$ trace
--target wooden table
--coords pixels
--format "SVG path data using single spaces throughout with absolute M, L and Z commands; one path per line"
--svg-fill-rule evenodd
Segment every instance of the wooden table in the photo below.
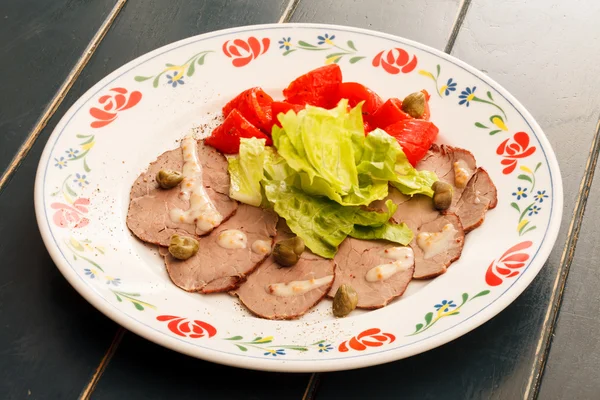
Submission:
M 592 0 L 510 0 L 377 0 L 373 1 L 323 0 L 3 0 L 0 6 L 0 175 L 0 359 L 0 399 L 119 399 L 208 398 L 279 399 L 396 398 L 441 399 L 492 398 L 591 399 L 600 397 L 600 322 L 598 317 L 600 276 L 596 271 L 600 250 L 597 244 L 600 186 L 592 184 L 599 150 L 600 80 L 597 75 L 600 58 L 600 2 Z M 546 264 L 531 286 L 507 309 L 476 330 L 448 344 L 415 357 L 375 367 L 344 372 L 320 374 L 284 374 L 242 370 L 204 362 L 165 349 L 129 333 L 98 312 L 73 290 L 51 261 L 39 234 L 33 209 L 34 176 L 43 146 L 60 118 L 85 91 L 110 72 L 142 54 L 179 39 L 222 28 L 272 22 L 321 22 L 363 27 L 403 36 L 446 51 L 483 71 L 513 93 L 540 123 L 558 156 L 564 183 L 564 218 L 557 243 Z M 223 385 L 216 378 L 224 375 L 229 384 Z

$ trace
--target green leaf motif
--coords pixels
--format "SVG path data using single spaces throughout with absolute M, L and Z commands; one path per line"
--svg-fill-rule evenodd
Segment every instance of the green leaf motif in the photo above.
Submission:
M 199 65 L 203 65 L 205 61 L 205 58 L 208 53 L 206 53 L 204 54 L 198 58 L 197 63 Z
M 488 127 L 479 122 L 476 122 L 475 125 L 476 127 L 481 128 L 488 129 Z
M 542 166 L 542 162 L 539 162 L 536 166 L 534 170 L 534 172 L 538 172 L 536 171 Z
M 287 349 L 299 351 L 308 351 L 308 349 L 307 348 L 302 346 L 287 345 L 283 345 L 279 347 L 281 347 Z
M 458 311 L 453 312 L 446 315 L 450 316 L 457 315 L 461 313 Z
M 522 174 L 518 176 L 518 179 L 530 182 L 531 184 L 532 180 L 531 177 L 527 176 L 529 175 Z
M 430 312 L 425 315 L 425 319 L 426 325 L 429 325 L 431 323 L 433 315 L 433 312 Z
M 256 337 L 255 339 L 253 339 L 252 343 L 253 342 L 259 341 L 263 338 L 259 336 L 260 337 Z
M 357 51 L 357 50 L 352 40 L 348 40 L 347 42 L 348 48 L 349 46 L 352 50 Z
M 475 300 L 473 299 L 484 296 L 489 294 L 490 292 L 490 290 L 484 290 L 480 292 L 471 298 L 471 300 Z
M 322 340 L 318 341 L 314 343 L 310 344 L 313 345 L 317 345 L 325 342 L 325 340 Z
M 118 301 L 121 302 L 122 302 L 122 298 L 117 294 L 115 292 L 115 295 Z
M 519 235 L 523 235 L 537 228 L 535 227 L 537 226 L 533 226 L 531 227 Z
M 337 53 L 333 53 L 326 56 L 326 58 L 332 58 L 334 57 L 346 55 L 348 53 L 339 52 Z
M 520 213 L 521 211 L 518 205 L 516 204 L 518 203 L 513 202 L 512 201 L 511 206 L 515 209 Z
M 144 308 L 140 303 L 134 302 L 133 303 L 134 305 L 137 310 L 142 311 L 144 310 Z
M 488 98 L 493 101 L 494 101 L 492 95 L 490 91 L 488 91 L 487 94 Z
M 189 77 L 193 76 L 193 75 L 195 72 L 195 64 L 196 63 L 192 62 L 189 67 L 186 74 Z
M 500 130 L 494 130 L 489 133 L 490 135 L 494 135 L 502 131 Z
M 437 73 L 437 77 L 439 77 L 441 69 L 441 67 L 439 63 L 436 67 Z
M 240 350 L 246 352 L 248 349 L 245 347 L 241 345 L 237 344 L 235 344 Z
M 143 82 L 147 80 L 152 78 L 152 76 L 136 76 L 135 75 L 134 80 L 138 82 Z M 80 136 L 78 135 L 77 135 L 78 137 Z
M 162 74 L 157 75 L 153 82 L 153 87 L 156 88 L 157 88 L 159 83 L 159 79 Z
M 83 162 L 84 169 L 86 172 L 90 172 L 91 170 L 91 169 L 88 165 L 86 160 L 84 157 Z
M 73 196 L 77 196 L 77 193 L 73 191 L 68 184 L 65 184 L 65 189 L 69 195 Z
M 291 53 L 297 50 L 295 49 L 291 49 L 286 51 L 283 53 L 283 56 L 286 56 Z
M 416 332 L 420 331 L 423 327 L 424 325 L 420 323 L 416 325 Z
M 462 302 L 463 304 L 467 301 L 469 297 L 468 293 L 463 293 L 462 296 Z
M 349 61 L 352 65 L 353 64 L 365 58 L 364 56 L 356 56 L 358 57 L 353 57 L 349 59 Z
M 316 48 L 318 47 L 316 46 L 311 44 L 303 41 L 299 41 L 298 44 L 299 45 L 303 47 Z

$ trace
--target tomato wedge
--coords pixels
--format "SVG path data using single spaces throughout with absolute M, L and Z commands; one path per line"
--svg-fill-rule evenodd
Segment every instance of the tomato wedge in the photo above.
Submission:
M 271 106 L 272 108 L 273 123 L 280 127 L 282 127 L 277 117 L 281 113 L 286 113 L 290 110 L 293 110 L 296 114 L 300 111 L 305 108 L 305 106 L 296 104 L 292 104 L 284 101 L 280 102 L 278 101 L 274 101 Z
M 272 97 L 270 96 L 259 87 L 253 87 L 242 92 L 223 107 L 223 114 L 226 118 L 233 109 L 237 109 L 246 120 L 269 135 L 270 135 L 272 124 L 272 116 L 271 105 L 273 101 Z
M 378 128 L 382 129 L 397 122 L 403 120 L 409 119 L 413 118 L 402 110 L 402 102 L 397 98 L 389 98 L 382 106 L 378 108 L 374 114 L 372 119 L 372 123 Z
M 338 87 L 342 80 L 342 73 L 340 67 L 336 64 L 332 64 L 314 69 L 305 74 L 298 77 L 289 84 L 287 88 L 282 91 L 286 101 L 290 103 L 303 105 L 308 104 L 329 109 L 335 107 Z
M 389 126 L 384 129 L 387 133 L 395 138 L 401 146 L 410 163 L 414 166 L 422 159 L 437 137 L 439 130 L 432 122 L 419 119 L 405 119 L 397 122 Z
M 239 152 L 240 138 L 248 138 L 255 137 L 259 139 L 265 139 L 267 145 L 272 145 L 272 141 L 270 137 L 266 135 L 249 122 L 237 109 L 233 109 L 227 116 L 221 125 L 214 129 L 211 135 L 205 139 L 205 143 L 226 154 L 234 154 Z
M 373 114 L 382 106 L 383 102 L 380 96 L 366 86 L 356 82 L 344 82 L 339 85 L 338 90 L 338 97 L 336 100 L 336 104 L 342 99 L 348 99 L 348 104 L 350 107 L 354 107 L 363 100 L 364 102 L 362 108 L 363 120 L 369 124 L 367 125 L 373 125 Z

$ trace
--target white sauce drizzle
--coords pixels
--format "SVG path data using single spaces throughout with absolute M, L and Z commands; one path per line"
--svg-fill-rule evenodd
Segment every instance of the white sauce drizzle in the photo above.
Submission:
M 369 282 L 374 282 L 383 281 L 389 278 L 399 272 L 404 272 L 414 265 L 414 251 L 409 247 L 393 247 L 383 251 L 382 257 L 395 260 L 392 263 L 382 264 L 370 269 L 365 275 L 365 279 Z
M 428 259 L 453 248 L 457 246 L 457 242 L 454 237 L 457 231 L 452 224 L 446 224 L 440 232 L 422 232 L 417 235 L 417 245 L 424 251 L 424 259 Z
M 202 174 L 202 167 L 198 157 L 196 140 L 190 135 L 183 139 L 181 145 L 184 162 L 182 174 L 184 178 L 181 184 L 180 199 L 191 202 L 189 209 L 185 211 L 181 209 L 177 208 L 170 210 L 170 216 L 171 220 L 176 223 L 196 223 L 196 232 L 201 235 L 210 231 L 219 225 L 223 219 L 222 215 L 218 212 L 204 188 Z
M 286 283 L 278 283 L 267 285 L 265 290 L 270 294 L 281 297 L 288 297 L 302 295 L 312 290 L 331 283 L 334 278 L 333 274 L 321 278 L 299 281 L 293 281 Z
M 466 187 L 469 179 L 472 174 L 472 172 L 468 167 L 464 160 L 459 160 L 453 163 L 454 168 L 455 178 L 455 186 L 458 188 L 462 188 Z
M 251 248 L 254 253 L 261 254 L 268 254 L 271 252 L 271 248 L 272 242 L 268 240 L 255 240 L 252 245 Z
M 233 229 L 231 230 L 225 230 L 219 233 L 217 240 L 218 245 L 224 248 L 229 249 L 241 249 L 246 248 L 247 244 L 247 236 L 243 232 L 238 230 Z

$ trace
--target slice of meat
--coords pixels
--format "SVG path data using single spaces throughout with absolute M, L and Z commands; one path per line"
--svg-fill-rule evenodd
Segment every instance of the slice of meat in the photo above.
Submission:
M 416 165 L 416 169 L 434 171 L 441 181 L 451 184 L 454 188 L 452 207 L 457 204 L 468 181 L 475 172 L 477 168 L 476 161 L 472 153 L 467 150 L 446 145 L 439 146 L 434 144 L 423 159 Z M 456 178 L 456 172 L 455 163 L 458 163 L 458 168 L 462 167 L 466 175 L 464 177 L 463 185 L 457 185 Z
M 173 234 L 178 234 L 197 237 L 195 224 L 177 223 L 172 221 L 169 213 L 172 208 L 180 208 L 184 210 L 189 209 L 189 202 L 179 199 L 179 187 L 167 190 L 161 189 L 158 185 L 155 178 L 158 171 L 162 169 L 181 171 L 183 166 L 183 157 L 181 149 L 174 149 L 164 153 L 151 163 L 147 171 L 138 177 L 132 186 L 130 194 L 130 201 L 127 218 L 127 226 L 135 236 L 144 241 L 164 246 L 168 246 L 170 238 Z M 199 141 L 198 146 L 198 155 L 203 167 L 203 181 L 206 192 L 225 221 L 237 210 L 237 202 L 229 197 L 229 176 L 227 170 L 228 164 L 226 158 L 215 150 Z
M 414 279 L 428 279 L 445 273 L 449 265 L 460 257 L 464 243 L 464 230 L 458 216 L 451 212 L 439 213 L 433 206 L 431 198 L 423 195 L 406 196 L 394 188 L 390 188 L 388 197 L 381 201 L 375 202 L 370 206 L 382 208 L 385 200 L 390 199 L 399 206 L 393 217 L 396 221 L 406 223 L 413 232 L 414 237 L 409 246 L 413 249 L 415 258 Z M 417 243 L 418 234 L 423 232 L 434 233 L 440 232 L 449 223 L 456 232 L 453 236 L 455 246 L 431 258 L 425 258 L 424 252 Z
M 464 242 L 464 232 L 460 220 L 456 214 L 448 213 L 441 214 L 434 220 L 422 225 L 414 231 L 415 237 L 410 245 L 414 252 L 415 262 L 415 269 L 413 279 L 429 279 L 445 273 L 449 265 L 460 258 Z M 424 232 L 429 233 L 435 233 L 442 232 L 447 225 L 451 225 L 455 231 L 450 240 L 449 245 L 445 250 L 430 258 L 425 258 L 425 253 L 417 243 L 417 239 L 419 234 Z
M 268 255 L 264 254 L 258 254 L 252 251 L 252 244 L 257 240 L 266 240 L 272 243 L 272 239 L 275 235 L 278 216 L 272 211 L 244 204 L 240 204 L 235 215 L 215 229 L 209 235 L 199 238 L 199 251 L 193 256 L 186 260 L 180 260 L 173 258 L 169 253 L 165 257 L 167 271 L 174 284 L 183 289 L 190 292 L 197 291 L 204 293 L 225 292 L 233 289 L 243 281 Z M 243 232 L 247 238 L 246 248 L 238 249 L 227 249 L 218 244 L 218 236 L 225 230 L 238 230 Z
M 387 279 L 381 281 L 371 282 L 366 279 L 366 275 L 369 270 L 383 264 L 388 264 L 395 260 L 383 256 L 386 249 L 399 246 L 386 241 L 366 240 L 360 240 L 349 237 L 342 242 L 334 259 L 337 265 L 334 284 L 328 294 L 329 297 L 334 297 L 337 290 L 344 283 L 350 286 L 358 293 L 358 301 L 357 308 L 374 309 L 384 307 L 392 300 L 403 294 L 412 278 L 415 269 L 414 264 L 402 271 L 397 272 Z
M 480 167 L 469 181 L 458 202 L 452 210 L 459 216 L 465 232 L 469 232 L 478 227 L 483 223 L 487 210 L 496 206 L 497 202 L 497 193 L 496 188 L 487 172 Z
M 288 320 L 300 317 L 322 300 L 330 289 L 334 279 L 328 283 L 299 295 L 291 296 L 277 296 L 268 289 L 270 285 L 315 279 L 335 277 L 335 260 L 325 259 L 315 255 L 307 250 L 303 254 L 298 262 L 293 267 L 281 267 L 277 264 L 272 256 L 268 257 L 247 280 L 232 293 L 238 296 L 242 304 L 258 317 L 277 320 Z M 280 220 L 277 230 L 276 242 L 291 236 L 284 221 Z
M 447 211 L 458 214 L 466 234 L 481 225 L 484 220 L 486 211 L 495 207 L 497 203 L 497 194 L 496 189 L 488 173 L 483 168 L 477 168 L 474 156 L 466 150 L 445 145 L 439 146 L 433 145 L 424 159 L 415 167 L 420 170 L 431 170 L 435 172 L 440 180 L 453 185 L 454 190 L 452 204 Z M 457 185 L 455 163 L 458 163 L 463 172 L 466 186 Z

